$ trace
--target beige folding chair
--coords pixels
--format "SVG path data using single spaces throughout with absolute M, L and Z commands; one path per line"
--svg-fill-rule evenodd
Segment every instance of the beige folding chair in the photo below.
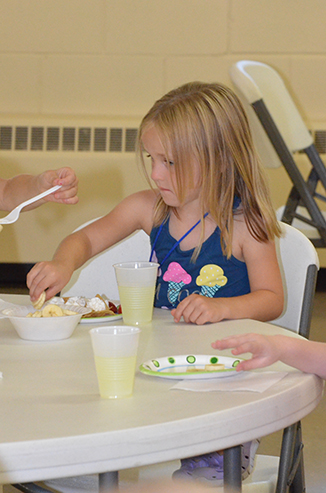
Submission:
M 246 103 L 252 110 L 248 112 L 252 124 L 255 141 L 263 154 L 269 156 L 264 162 L 265 167 L 277 167 L 283 165 L 293 185 L 284 207 L 278 211 L 278 218 L 287 223 L 296 227 L 309 237 L 316 247 L 326 247 L 326 215 L 322 205 L 326 203 L 326 169 L 313 142 L 312 137 L 303 120 L 280 75 L 271 67 L 263 63 L 245 60 L 241 60 L 233 65 L 230 70 L 231 79 Z M 296 152 L 305 153 L 311 166 L 308 178 L 305 178 L 299 169 L 294 158 Z

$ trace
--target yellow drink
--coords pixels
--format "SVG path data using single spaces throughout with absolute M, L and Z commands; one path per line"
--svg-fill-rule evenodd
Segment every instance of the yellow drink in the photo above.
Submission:
M 119 293 L 122 310 L 123 319 L 124 323 L 132 325 L 139 325 L 151 322 L 153 313 L 153 307 L 155 290 L 155 286 L 143 287 L 137 287 L 123 286 L 119 285 Z
M 134 382 L 136 360 L 136 356 L 117 358 L 112 358 L 95 356 L 95 362 L 101 398 L 115 398 L 128 397 L 132 395 Z

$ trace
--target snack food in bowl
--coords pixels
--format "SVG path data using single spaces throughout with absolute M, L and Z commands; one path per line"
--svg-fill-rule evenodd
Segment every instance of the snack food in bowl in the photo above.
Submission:
M 45 305 L 43 309 L 41 310 L 37 310 L 33 312 L 30 312 L 25 316 L 33 318 L 38 318 L 59 317 L 76 315 L 78 313 L 77 312 L 70 309 L 64 308 L 60 306 L 55 304 L 50 303 L 46 305 Z
M 88 308 L 78 307 L 72 307 L 69 305 L 65 305 L 62 311 L 67 310 L 72 314 L 67 313 L 60 316 L 52 316 L 48 314 L 51 309 L 47 309 L 48 305 L 46 304 L 43 309 L 49 316 L 32 316 L 37 311 L 31 306 L 18 306 L 11 308 L 7 308 L 1 312 L 8 317 L 20 338 L 32 341 L 55 341 L 70 338 L 84 313 L 88 312 Z

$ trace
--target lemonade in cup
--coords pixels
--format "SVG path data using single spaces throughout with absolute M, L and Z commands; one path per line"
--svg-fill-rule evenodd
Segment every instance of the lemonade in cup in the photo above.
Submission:
M 133 391 L 136 363 L 138 345 L 140 329 L 136 327 L 120 326 L 109 326 L 105 327 L 94 328 L 90 330 L 92 344 L 100 394 L 102 398 L 113 399 L 128 397 L 132 395 Z
M 119 293 L 123 319 L 124 323 L 128 325 L 142 325 L 151 322 L 152 318 L 157 275 L 159 264 L 152 262 L 139 261 L 141 262 L 127 262 L 114 264 Z

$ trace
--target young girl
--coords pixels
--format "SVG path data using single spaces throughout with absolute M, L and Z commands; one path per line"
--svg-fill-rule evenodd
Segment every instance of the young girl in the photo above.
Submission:
M 257 155 L 254 149 L 247 119 L 241 104 L 233 92 L 224 85 L 194 82 L 171 91 L 155 103 L 141 123 L 139 133 L 139 155 L 145 171 L 147 164 L 145 155 L 150 159 L 151 167 L 150 177 L 155 187 L 129 196 L 113 209 L 109 214 L 63 240 L 51 261 L 36 264 L 27 276 L 27 282 L 33 302 L 46 290 L 46 299 L 51 298 L 67 284 L 73 272 L 90 258 L 141 228 L 150 235 L 152 247 L 151 258 L 160 263 L 155 302 L 155 306 L 170 309 L 174 320 L 202 324 L 229 319 L 250 318 L 265 321 L 273 320 L 281 314 L 283 307 L 283 289 L 273 240 L 280 233 Z M 206 457 L 182 462 L 181 474 L 193 473 L 200 465 L 207 469 Z M 220 458 L 209 453 L 208 466 L 220 467 Z

